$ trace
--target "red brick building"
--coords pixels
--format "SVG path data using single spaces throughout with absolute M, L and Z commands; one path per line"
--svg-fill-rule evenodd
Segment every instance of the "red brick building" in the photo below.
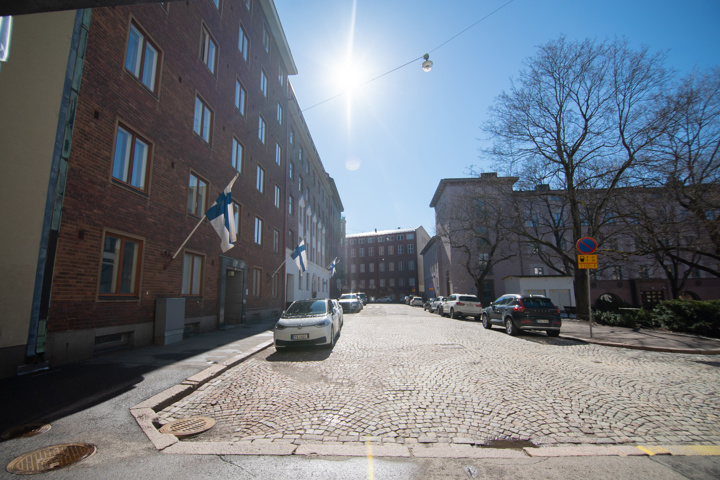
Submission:
M 77 361 L 109 349 L 177 341 L 185 334 L 207 331 L 230 324 L 272 318 L 284 309 L 292 260 L 279 269 L 300 238 L 306 238 L 311 254 L 311 276 L 302 289 L 319 296 L 329 296 L 329 275 L 325 268 L 339 252 L 341 203 L 335 184 L 325 170 L 300 113 L 287 77 L 298 72 L 272 0 L 202 0 L 121 6 L 78 11 L 74 23 L 67 21 L 70 53 L 54 152 L 44 165 L 50 172 L 46 210 L 41 216 L 40 250 L 30 318 L 9 345 L 0 345 L 0 351 L 18 366 L 23 349 L 25 362 L 59 364 Z M 223 254 L 218 235 L 202 216 L 237 174 L 232 193 L 237 234 L 235 246 Z M 35 35 L 40 52 L 53 40 Z M 38 20 L 29 15 L 19 29 Z M 22 346 L 22 331 L 31 332 Z M 183 242 L 197 225 L 197 229 L 183 247 Z M 19 86 L 16 95 L 28 94 Z

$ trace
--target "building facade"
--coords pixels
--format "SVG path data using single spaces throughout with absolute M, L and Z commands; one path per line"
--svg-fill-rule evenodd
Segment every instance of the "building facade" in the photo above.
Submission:
M 0 121 L 15 127 L 2 130 L 3 159 L 31 156 L 32 176 L 3 161 L 2 167 L 25 193 L 3 203 L 2 215 L 7 222 L 19 215 L 33 220 L 23 230 L 2 236 L 7 252 L 23 249 L 21 265 L 7 253 L 1 262 L 16 266 L 18 283 L 7 293 L 16 298 L 12 316 L 0 320 L 3 332 L 13 332 L 1 340 L 4 377 L 24 368 L 75 362 L 112 349 L 175 341 L 186 335 L 279 315 L 288 300 L 300 295 L 289 254 L 300 236 L 306 239 L 312 271 L 302 281 L 302 294 L 329 296 L 329 274 L 325 268 L 340 249 L 342 204 L 332 178 L 325 172 L 298 108 L 288 77 L 298 72 L 272 0 L 202 0 L 193 2 L 168 2 L 24 16 L 14 23 L 13 56 L 0 73 L 0 93 L 4 106 Z M 209 207 L 235 176 L 232 192 L 237 241 L 232 249 L 222 252 L 218 235 L 203 217 Z M 41 71 L 25 68 L 31 55 L 54 57 Z M 29 191 L 41 192 L 42 202 L 19 202 Z M 309 154 L 296 164 L 298 148 Z M 25 113 L 37 106 L 32 119 Z
M 424 267 L 420 253 L 430 239 L 424 228 L 421 226 L 414 229 L 398 229 L 348 235 L 346 239 L 347 261 L 346 277 L 342 292 L 365 292 L 368 298 L 376 298 L 389 297 L 394 300 L 401 300 L 405 295 L 420 296 L 425 295 Z
M 435 208 L 437 234 L 424 251 L 427 282 L 439 283 L 439 296 L 454 293 L 476 293 L 485 305 L 504 293 L 524 293 L 543 294 L 553 298 L 561 309 L 572 311 L 575 306 L 572 275 L 562 275 L 577 267 L 576 240 L 565 218 L 566 200 L 563 191 L 553 191 L 543 184 L 532 191 L 517 191 L 512 188 L 518 177 L 499 177 L 494 173 L 484 173 L 478 178 L 442 179 L 429 206 Z M 587 270 L 590 280 L 591 304 L 606 301 L 624 305 L 651 307 L 661 300 L 674 298 L 672 282 L 665 273 L 665 268 L 650 253 L 639 253 L 638 217 L 628 206 L 636 204 L 650 205 L 653 213 L 665 205 L 657 189 L 626 188 L 618 191 L 617 200 L 608 206 L 596 239 L 600 245 L 597 252 L 599 268 Z M 683 297 L 706 300 L 720 298 L 720 279 L 702 270 L 676 265 L 677 275 L 684 280 Z M 703 242 L 702 235 L 694 237 L 688 230 L 678 239 L 685 251 L 689 242 Z M 533 232 L 534 240 L 520 234 L 523 230 Z M 591 205 L 594 192 L 585 192 Z M 478 288 L 478 279 L 485 270 Z M 453 223 L 467 228 L 452 227 Z

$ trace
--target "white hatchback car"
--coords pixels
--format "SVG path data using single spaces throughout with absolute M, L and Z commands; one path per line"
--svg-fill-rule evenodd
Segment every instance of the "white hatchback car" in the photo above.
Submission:
M 273 329 L 275 350 L 290 346 L 301 346 L 324 345 L 332 349 L 342 326 L 341 319 L 341 313 L 330 299 L 310 299 L 294 301 L 283 313 Z

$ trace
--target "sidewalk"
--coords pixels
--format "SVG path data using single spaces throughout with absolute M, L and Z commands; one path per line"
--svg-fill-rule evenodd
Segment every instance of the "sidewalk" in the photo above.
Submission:
M 695 354 L 708 354 L 715 355 L 720 354 L 720 339 L 716 339 L 691 335 L 675 333 L 657 330 L 635 329 L 606 326 L 593 323 L 592 328 L 592 337 L 590 333 L 590 327 L 587 321 L 572 319 L 563 319 L 560 337 L 568 339 L 572 339 L 606 346 L 674 353 Z

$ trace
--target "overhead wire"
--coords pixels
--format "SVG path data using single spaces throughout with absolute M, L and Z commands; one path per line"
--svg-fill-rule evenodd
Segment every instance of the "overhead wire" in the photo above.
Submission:
M 488 18 L 504 8 L 515 1 L 514 0 L 510 0 L 486 15 L 431 50 L 427 53 L 431 53 L 439 49 Z M 421 56 L 405 63 L 386 72 L 363 82 L 357 84 L 357 86 L 366 85 L 390 74 L 424 58 L 424 55 Z M 301 112 L 305 112 L 311 109 L 347 94 L 350 90 L 349 89 L 344 91 L 301 110 Z

